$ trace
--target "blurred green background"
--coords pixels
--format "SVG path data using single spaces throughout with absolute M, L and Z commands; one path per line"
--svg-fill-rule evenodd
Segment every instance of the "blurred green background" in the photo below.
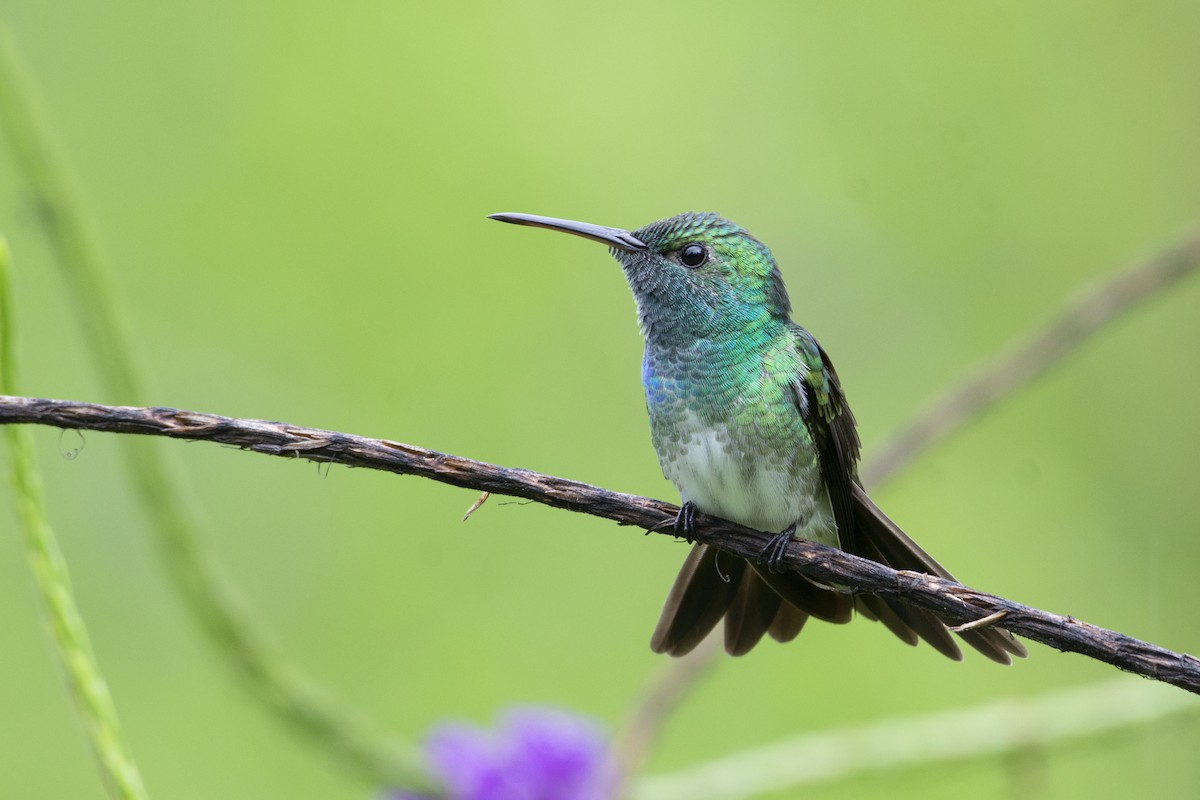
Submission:
M 1196 2 L 601 4 L 204 3 L 54 3 L 7 0 L 1 11 L 34 77 L 112 264 L 155 404 L 381 436 L 673 500 L 649 444 L 639 380 L 640 341 L 620 269 L 594 244 L 487 222 L 486 213 L 521 210 L 632 228 L 686 209 L 719 210 L 774 248 L 801 322 L 831 351 L 859 420 L 867 456 L 937 390 L 1053 311 L 1071 292 L 1172 241 L 1200 220 L 1200 10 Z M 209 445 L 160 442 L 186 486 L 209 547 L 284 654 L 336 694 L 411 740 L 447 716 L 484 723 L 512 703 L 557 703 L 617 725 L 656 665 L 646 642 L 685 545 L 578 515 L 494 499 L 465 525 L 458 520 L 476 494 L 415 479 L 259 457 Z M 1107 329 L 1068 363 L 876 492 L 881 505 L 968 584 L 1185 651 L 1200 651 L 1197 359 L 1199 281 L 1193 280 Z M 49 501 L 99 657 L 153 797 L 364 797 L 375 790 L 278 727 L 201 638 L 161 571 L 147 524 L 128 491 L 114 437 L 90 433 L 78 459 L 64 459 L 74 434 L 36 430 Z M 1031 644 L 1031 659 L 1005 670 L 969 653 L 963 665 L 901 646 L 878 624 L 812 625 L 795 644 L 724 661 L 669 723 L 650 768 L 670 770 L 795 733 L 1084 685 L 1114 676 L 1110 667 Z M 1197 796 L 1200 723 L 1192 719 L 1006 758 L 877 775 L 808 792 L 816 798 Z M 11 512 L 0 513 L 0 795 L 16 797 L 98 797 L 102 792 L 46 642 Z M 105 402 L 82 335 L 8 149 L 0 148 L 0 227 L 14 251 L 25 393 Z

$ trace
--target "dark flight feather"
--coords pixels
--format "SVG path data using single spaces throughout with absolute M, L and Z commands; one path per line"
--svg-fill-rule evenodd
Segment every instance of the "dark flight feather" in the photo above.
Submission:
M 755 572 L 747 571 L 743 576 L 739 587 L 724 618 L 724 639 L 726 652 L 734 656 L 743 655 L 751 650 L 768 630 L 776 616 L 783 601 L 779 595 L 767 586 Z
M 678 656 L 685 655 L 701 642 L 725 614 L 733 600 L 747 566 L 746 560 L 727 556 L 721 564 L 723 571 L 718 569 L 717 558 L 719 551 L 704 544 L 695 544 L 685 560 L 664 604 L 663 610 L 651 640 L 651 648 L 653 652 Z

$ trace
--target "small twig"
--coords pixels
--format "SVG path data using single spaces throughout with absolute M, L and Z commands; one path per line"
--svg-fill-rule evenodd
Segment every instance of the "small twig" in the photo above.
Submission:
M 488 499 L 490 496 L 490 492 L 485 491 L 477 498 L 467 510 L 462 518 L 463 522 L 467 521 Z
M 959 625 L 950 627 L 949 630 L 956 633 L 962 633 L 987 628 L 993 626 L 1008 616 L 1008 611 L 1002 610 L 979 619 Z
M 611 491 L 572 480 L 472 460 L 402 443 L 269 421 L 236 419 L 209 414 L 163 408 L 118 407 L 66 401 L 0 396 L 0 423 L 32 423 L 62 427 L 212 441 L 270 455 L 334 461 L 343 465 L 420 476 L 447 484 L 522 498 L 648 530 L 679 510 L 666 502 Z M 883 597 L 897 599 L 928 610 L 949 621 L 963 623 L 1006 610 L 1005 629 L 1063 651 L 1076 653 L 1200 694 L 1200 660 L 1065 616 L 1043 611 L 927 574 L 894 570 L 879 563 L 801 539 L 788 546 L 783 565 L 825 584 L 843 585 Z M 743 558 L 756 559 L 770 539 L 769 535 L 705 515 L 697 515 L 698 538 Z

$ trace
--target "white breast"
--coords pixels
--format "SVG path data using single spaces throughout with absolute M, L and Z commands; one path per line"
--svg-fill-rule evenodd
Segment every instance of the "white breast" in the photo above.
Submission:
M 778 459 L 756 458 L 753 437 L 742 436 L 734 447 L 734 435 L 726 425 L 706 425 L 691 411 L 681 427 L 682 445 L 671 460 L 662 460 L 663 473 L 676 487 L 684 500 L 693 502 L 698 510 L 759 530 L 777 533 L 798 522 L 797 536 L 837 547 L 837 537 L 826 491 L 815 464 L 799 466 L 791 458 L 781 463 Z

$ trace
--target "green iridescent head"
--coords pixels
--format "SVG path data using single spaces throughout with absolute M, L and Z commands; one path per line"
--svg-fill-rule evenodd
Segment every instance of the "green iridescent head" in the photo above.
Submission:
M 749 325 L 759 325 L 770 319 L 786 320 L 791 306 L 779 272 L 769 249 L 743 228 L 715 213 L 689 212 L 655 222 L 633 232 L 567 220 L 521 214 L 495 214 L 490 218 L 566 232 L 606 244 L 622 266 L 636 300 L 642 329 L 647 338 L 670 339 L 712 338 L 723 333 L 737 333 Z

